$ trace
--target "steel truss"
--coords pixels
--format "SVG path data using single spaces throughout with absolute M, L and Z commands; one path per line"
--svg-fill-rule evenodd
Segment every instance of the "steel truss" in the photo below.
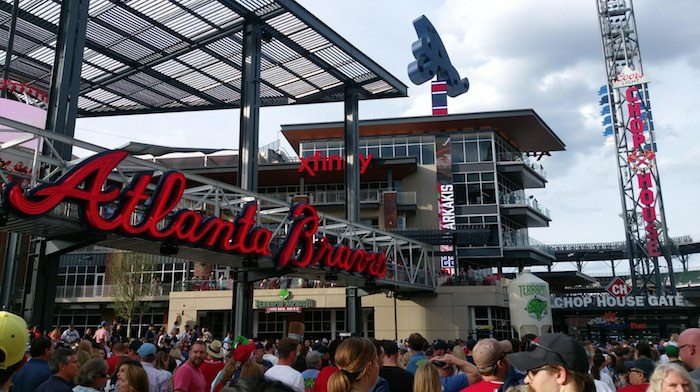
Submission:
M 403 236 L 387 232 L 324 214 L 319 213 L 320 223 L 317 236 L 327 236 L 332 244 L 342 244 L 375 252 L 383 252 L 387 257 L 387 273 L 385 278 L 374 281 L 363 276 L 337 271 L 328 271 L 317 267 L 299 271 L 275 270 L 271 260 L 259 260 L 253 264 L 262 275 L 280 275 L 289 273 L 321 279 L 337 279 L 342 282 L 372 289 L 411 292 L 415 291 L 434 292 L 437 260 L 432 246 Z M 251 192 L 195 174 L 184 173 L 188 186 L 178 207 L 201 211 L 209 215 L 225 218 L 230 218 L 238 214 L 247 202 L 258 201 L 257 224 L 273 231 L 272 247 L 273 255 L 290 228 L 288 216 L 292 204 L 267 196 Z M 21 131 L 15 140 L 0 145 L 0 154 L 8 154 L 31 163 L 31 175 L 10 171 L 6 168 L 0 170 L 0 180 L 7 182 L 11 180 L 10 176 L 25 179 L 27 190 L 51 181 L 84 159 L 66 161 L 60 158 L 60 153 L 54 148 L 54 144 L 64 144 L 87 151 L 89 156 L 107 150 L 99 146 L 0 117 L 0 124 Z M 76 205 L 64 202 L 45 218 L 31 221 L 9 215 L 7 224 L 2 230 L 27 233 L 44 237 L 49 241 L 78 233 L 85 236 L 85 229 L 81 226 Z M 173 169 L 129 155 L 118 167 L 109 179 L 124 186 L 139 172 L 152 171 L 155 179 Z M 180 246 L 180 256 L 195 260 L 239 267 L 247 265 L 244 257 L 228 254 L 220 254 L 207 250 Z M 147 240 L 100 234 L 97 244 L 135 251 L 157 253 L 160 244 Z M 41 148 L 30 149 L 19 146 L 34 141 L 50 154 L 40 155 Z M 137 211 L 132 218 L 135 223 L 139 221 L 141 212 Z
M 643 70 L 632 0 L 596 0 L 597 4 L 607 81 L 608 100 L 610 104 L 611 120 L 615 140 L 616 160 L 627 247 L 631 273 L 632 287 L 638 294 L 644 294 L 650 291 L 663 291 L 658 258 L 648 253 L 646 245 L 649 238 L 639 212 L 644 207 L 634 187 L 640 170 L 651 173 L 655 202 L 652 207 L 657 211 L 655 220 L 660 246 L 660 251 L 667 263 L 669 276 L 673 276 L 673 268 L 670 249 L 664 244 L 670 244 L 666 223 L 660 179 L 655 154 L 650 158 L 647 164 L 642 168 L 633 167 L 627 159 L 635 152 L 630 135 L 630 121 L 624 88 L 613 88 L 613 82 L 617 80 L 625 66 L 643 74 Z M 648 137 L 646 141 L 650 151 L 655 152 L 656 146 L 647 83 L 642 83 L 639 87 L 638 96 L 646 116 L 643 120 Z M 669 289 L 675 292 L 675 285 L 672 281 Z

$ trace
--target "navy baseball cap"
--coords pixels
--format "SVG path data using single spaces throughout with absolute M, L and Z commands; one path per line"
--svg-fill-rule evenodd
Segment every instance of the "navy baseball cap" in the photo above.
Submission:
M 535 369 L 547 365 L 560 365 L 570 370 L 577 371 L 583 373 L 588 373 L 589 367 L 587 354 L 583 345 L 572 337 L 561 333 L 551 333 L 541 335 L 540 337 L 532 341 L 527 351 L 509 354 L 507 358 L 516 369 L 525 370 Z

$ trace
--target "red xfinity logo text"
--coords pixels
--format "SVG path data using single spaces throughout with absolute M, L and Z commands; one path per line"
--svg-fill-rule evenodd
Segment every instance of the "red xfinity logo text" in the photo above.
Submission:
M 326 157 L 317 152 L 312 157 L 301 157 L 300 160 L 301 164 L 298 170 L 299 173 L 306 173 L 314 177 L 318 171 L 337 171 L 344 170 L 345 162 L 342 156 L 335 155 Z M 361 175 L 365 173 L 374 156 L 370 153 L 367 157 L 363 154 L 359 154 L 360 171 Z

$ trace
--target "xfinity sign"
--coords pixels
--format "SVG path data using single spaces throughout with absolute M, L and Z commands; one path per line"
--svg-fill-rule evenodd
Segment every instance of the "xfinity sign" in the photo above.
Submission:
M 619 277 L 615 277 L 606 287 L 606 291 L 615 297 L 623 298 L 629 295 L 632 289 L 624 280 Z

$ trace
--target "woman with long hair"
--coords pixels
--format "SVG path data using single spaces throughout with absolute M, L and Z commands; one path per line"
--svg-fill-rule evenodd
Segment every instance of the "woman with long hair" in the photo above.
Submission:
M 606 363 L 606 359 L 602 353 L 597 353 L 593 355 L 591 368 L 590 369 L 590 373 L 595 380 L 600 382 L 606 385 L 611 391 L 615 391 L 616 389 L 615 385 L 612 379 L 608 373 L 604 371 Z
M 673 391 L 694 392 L 698 392 L 698 389 L 687 371 L 683 367 L 676 364 L 667 363 L 665 364 L 658 364 L 650 378 L 649 385 L 647 392 L 668 392 Z
M 375 346 L 369 339 L 363 338 L 347 338 L 339 346 L 335 355 L 335 361 L 339 371 L 335 372 L 330 378 L 328 382 L 328 392 L 368 392 L 375 384 L 378 378 L 379 372 L 379 368 L 377 352 Z
M 414 377 L 413 392 L 442 392 L 442 386 L 439 373 L 436 367 L 431 362 L 427 362 L 425 365 L 419 366 Z
M 136 361 L 127 361 L 118 368 L 118 387 L 119 392 L 149 392 L 149 386 L 147 374 L 140 363 Z

